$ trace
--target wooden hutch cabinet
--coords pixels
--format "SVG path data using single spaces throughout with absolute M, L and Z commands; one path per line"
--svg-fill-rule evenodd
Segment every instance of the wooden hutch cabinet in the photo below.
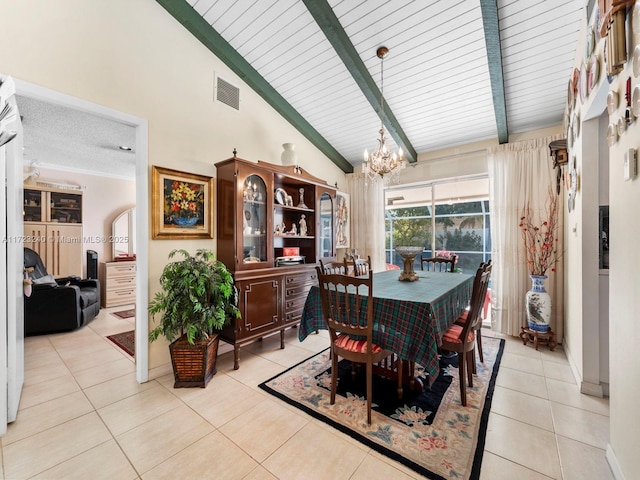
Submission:
M 24 185 L 23 215 L 25 242 L 25 246 L 36 251 L 41 258 L 48 272 L 55 277 L 64 277 L 74 275 L 81 275 L 82 271 L 83 231 L 82 222 L 82 204 L 83 196 L 81 191 Z
M 217 164 L 217 259 L 223 262 L 232 273 L 239 293 L 239 308 L 242 316 L 221 332 L 222 339 L 234 345 L 234 369 L 239 368 L 239 349 L 241 345 L 279 331 L 281 340 L 281 348 L 284 348 L 284 329 L 295 325 L 299 322 L 308 291 L 317 281 L 315 266 L 319 258 L 335 255 L 334 238 L 334 210 L 336 190 L 323 181 L 308 174 L 296 166 L 287 167 L 259 161 L 255 163 L 234 156 Z

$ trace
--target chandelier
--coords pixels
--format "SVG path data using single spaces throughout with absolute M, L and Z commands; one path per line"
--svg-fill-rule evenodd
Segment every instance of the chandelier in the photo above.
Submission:
M 381 126 L 379 131 L 378 148 L 370 154 L 365 149 L 364 156 L 364 162 L 362 166 L 362 171 L 365 175 L 365 178 L 369 178 L 374 181 L 379 179 L 384 180 L 385 175 L 393 180 L 397 181 L 399 175 L 399 171 L 405 167 L 406 163 L 403 157 L 402 149 L 400 148 L 397 154 L 389 150 L 386 144 L 386 139 L 384 125 L 384 97 L 383 66 L 384 58 L 388 52 L 388 48 L 382 46 L 377 49 L 376 54 L 381 61 L 381 81 L 380 116 Z

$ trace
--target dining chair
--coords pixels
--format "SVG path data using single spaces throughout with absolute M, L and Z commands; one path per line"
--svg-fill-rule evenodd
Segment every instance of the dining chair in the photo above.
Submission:
M 386 358 L 394 356 L 393 352 L 384 349 L 373 343 L 374 320 L 373 315 L 373 274 L 370 270 L 367 276 L 359 277 L 342 274 L 327 274 L 320 267 L 316 267 L 318 275 L 322 309 L 328 328 L 331 342 L 330 349 L 332 364 L 331 368 L 332 374 L 330 404 L 334 405 L 338 380 L 338 363 L 339 357 L 358 363 L 366 364 L 366 384 L 367 422 L 371 425 L 372 382 L 373 378 L 373 365 L 380 362 Z M 398 395 L 402 393 L 402 361 L 397 361 Z
M 340 262 L 334 259 L 324 259 L 326 260 L 319 259 L 320 266 L 324 274 L 346 274 L 347 272 L 346 262 Z
M 461 404 L 465 407 L 467 403 L 466 388 L 466 382 L 469 387 L 473 387 L 473 374 L 475 370 L 475 329 L 484 300 L 484 295 L 489 281 L 490 273 L 481 265 L 478 269 L 475 276 L 469 310 L 467 312 L 467 321 L 463 324 L 454 323 L 445 333 L 442 338 L 441 349 L 457 353 L 458 355 L 458 361 Z
M 368 275 L 371 269 L 371 260 L 369 255 L 366 259 L 360 258 L 353 261 L 351 273 L 355 276 L 363 276 Z M 345 259 L 345 269 L 348 266 Z M 348 272 L 350 270 L 345 270 Z
M 449 257 L 427 257 L 421 256 L 421 270 L 425 270 L 425 263 L 427 266 L 426 270 L 430 271 L 443 272 L 455 272 L 455 267 L 458 257 L 456 254 L 453 254 Z
M 476 341 L 480 363 L 484 362 L 482 346 L 482 338 L 481 333 L 482 323 L 484 319 L 484 310 L 489 281 L 484 286 L 484 291 L 480 293 L 482 296 L 482 302 L 480 310 L 478 312 L 478 318 L 476 319 L 475 330 Z M 469 310 L 465 310 L 461 316 L 457 319 L 455 323 L 462 325 L 468 321 L 468 316 Z M 492 269 L 491 258 L 486 262 L 481 262 L 480 267 L 490 274 Z

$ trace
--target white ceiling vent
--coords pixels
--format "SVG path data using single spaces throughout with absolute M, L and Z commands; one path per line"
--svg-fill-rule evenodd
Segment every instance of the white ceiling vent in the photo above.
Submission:
M 215 100 L 223 103 L 239 111 L 239 88 L 228 82 L 220 77 L 216 75 L 215 82 Z

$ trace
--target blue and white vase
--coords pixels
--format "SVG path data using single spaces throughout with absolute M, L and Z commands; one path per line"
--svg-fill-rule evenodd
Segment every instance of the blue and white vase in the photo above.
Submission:
M 551 296 L 545 291 L 544 282 L 547 278 L 547 276 L 530 275 L 532 286 L 526 295 L 526 311 L 529 329 L 541 332 L 548 332 L 550 328 L 551 308 Z

